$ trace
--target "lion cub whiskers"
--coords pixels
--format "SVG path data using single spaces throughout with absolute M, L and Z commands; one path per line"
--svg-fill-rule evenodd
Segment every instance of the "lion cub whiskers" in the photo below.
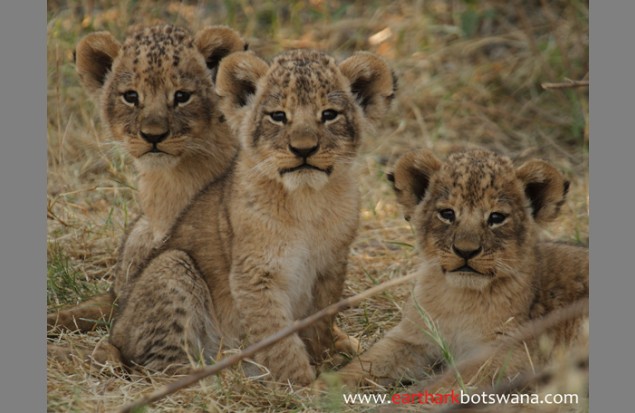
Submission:
M 220 352 L 219 342 L 229 347 L 261 340 L 293 322 L 337 301 L 342 293 L 349 249 L 357 230 L 359 211 L 358 184 L 354 161 L 367 123 L 376 121 L 384 114 L 394 94 L 393 74 L 381 59 L 369 53 L 358 53 L 337 65 L 332 57 L 318 51 L 299 50 L 282 53 L 269 64 L 249 52 L 234 53 L 221 62 L 216 85 L 222 112 L 242 143 L 238 157 L 227 173 L 206 187 L 180 217 L 163 247 L 159 249 L 137 277 L 128 296 L 123 297 L 111 333 L 111 342 L 120 349 L 124 360 L 154 369 L 188 365 L 192 355 L 214 356 Z M 257 354 L 254 361 L 270 369 L 273 380 L 307 386 L 315 377 L 315 368 L 331 357 L 337 349 L 353 352 L 350 340 L 333 326 L 334 318 L 327 318 Z
M 342 379 L 351 386 L 359 385 L 365 378 L 384 385 L 392 384 L 401 379 L 422 380 L 434 366 L 447 364 L 447 354 L 452 355 L 456 364 L 485 346 L 497 347 L 507 336 L 515 334 L 520 326 L 588 297 L 588 249 L 559 243 L 540 241 L 540 227 L 557 218 L 570 185 L 555 168 L 544 161 L 531 160 L 515 169 L 510 159 L 490 152 L 478 150 L 454 153 L 443 163 L 426 149 L 402 155 L 389 177 L 405 216 L 414 226 L 419 251 L 425 261 L 418 273 L 414 291 L 404 307 L 402 321 L 369 349 L 340 371 Z M 549 351 L 542 347 L 539 336 L 507 351 L 495 354 L 487 364 L 470 367 L 459 372 L 465 382 L 507 377 L 546 361 L 553 351 L 585 339 L 579 335 L 582 317 L 562 324 L 545 332 L 557 347 Z M 454 374 L 448 382 L 436 384 L 442 386 L 454 384 Z
M 99 319 L 111 317 L 113 299 L 120 295 L 132 276 L 137 273 L 154 248 L 161 245 L 179 214 L 205 185 L 223 173 L 232 163 L 238 150 L 238 143 L 220 113 L 213 80 L 220 60 L 230 53 L 245 50 L 246 44 L 234 30 L 223 26 L 206 27 L 191 35 L 185 28 L 162 24 L 148 27 L 136 26 L 121 44 L 111 33 L 103 31 L 89 34 L 77 43 L 75 63 L 82 86 L 98 104 L 104 129 L 111 139 L 120 144 L 133 161 L 137 173 L 138 198 L 142 213 L 130 226 L 120 245 L 112 293 L 95 297 L 80 305 L 49 314 L 47 318 L 48 326 L 74 330 L 89 331 L 99 325 Z

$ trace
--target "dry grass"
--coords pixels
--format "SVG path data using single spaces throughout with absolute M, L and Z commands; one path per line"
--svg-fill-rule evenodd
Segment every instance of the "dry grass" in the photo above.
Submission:
M 539 84 L 588 77 L 588 5 L 583 1 L 392 1 L 308 1 L 286 2 L 216 1 L 200 2 L 82 0 L 49 2 L 48 37 L 48 310 L 77 301 L 108 288 L 118 242 L 129 221 L 140 211 L 135 200 L 135 172 L 123 151 L 103 139 L 97 113 L 79 84 L 72 62 L 72 49 L 82 35 L 97 30 L 110 30 L 120 38 L 131 24 L 162 20 L 196 29 L 207 24 L 228 24 L 246 35 L 254 51 L 267 58 L 289 47 L 318 47 L 342 58 L 357 50 L 371 50 L 385 57 L 398 74 L 400 89 L 395 105 L 380 128 L 364 142 L 361 155 L 363 209 L 360 232 L 351 252 L 346 295 L 352 295 L 378 283 L 409 272 L 417 265 L 412 229 L 401 217 L 384 173 L 398 155 L 411 148 L 428 147 L 443 155 L 457 145 L 477 145 L 502 152 L 521 160 L 534 155 L 555 163 L 573 183 L 562 221 L 551 227 L 547 237 L 588 244 L 588 96 L 586 88 L 544 91 Z M 337 396 L 323 400 L 307 394 L 267 389 L 234 371 L 227 371 L 153 405 L 152 411 L 276 411 L 373 410 L 372 406 L 346 407 Z M 48 411 L 112 411 L 171 379 L 158 375 L 126 376 L 109 368 L 98 369 L 74 360 L 63 363 L 48 361 Z M 398 321 L 400 304 L 410 291 L 405 286 L 382 294 L 340 315 L 340 324 L 367 347 Z M 66 333 L 53 341 L 87 348 L 107 336 L 107 330 L 84 335 Z

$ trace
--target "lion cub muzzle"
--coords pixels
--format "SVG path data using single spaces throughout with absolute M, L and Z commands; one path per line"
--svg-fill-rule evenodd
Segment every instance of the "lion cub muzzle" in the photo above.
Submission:
M 494 277 L 494 273 L 490 263 L 484 257 L 484 248 L 480 238 L 474 234 L 463 234 L 459 231 L 456 235 L 450 247 L 451 252 L 441 262 L 449 284 L 455 287 L 476 289 L 480 290 L 486 287 Z
M 332 173 L 332 165 L 325 168 L 321 168 L 315 165 L 310 162 L 310 157 L 318 152 L 320 148 L 319 143 L 312 146 L 294 146 L 293 144 L 289 144 L 288 149 L 292 154 L 296 156 L 301 163 L 299 165 L 289 168 L 284 168 L 280 170 L 280 175 L 282 176 L 286 174 L 304 170 L 311 171 L 316 171 L 324 173 L 328 176 Z
M 293 144 L 289 144 L 288 148 L 290 152 L 300 158 L 306 163 L 307 158 L 316 153 L 319 149 L 319 145 L 303 146 L 294 146 Z
M 306 185 L 316 190 L 322 188 L 327 182 L 333 170 L 333 165 L 325 165 L 319 159 L 323 156 L 320 150 L 322 150 L 317 132 L 308 127 L 304 127 L 299 130 L 292 130 L 287 147 L 288 153 L 293 156 L 294 161 L 297 162 L 294 166 L 284 167 L 279 170 L 279 174 L 288 189 L 293 190 Z
M 317 131 L 305 126 L 300 128 L 292 128 L 291 135 L 287 148 L 290 153 L 295 156 L 300 163 L 293 167 L 280 169 L 280 176 L 299 171 L 315 171 L 324 173 L 328 176 L 332 173 L 332 166 L 324 167 L 320 167 L 311 161 L 311 156 L 318 155 L 321 148 Z
M 151 145 L 150 149 L 147 151 L 153 153 L 164 152 L 157 146 L 166 140 L 170 135 L 170 129 L 169 124 L 166 118 L 160 114 L 149 116 L 141 120 L 140 124 L 139 135 L 144 141 Z
M 467 233 L 467 234 L 458 232 L 451 246 L 451 249 L 454 255 L 449 271 L 450 272 L 457 272 L 472 273 L 476 275 L 484 275 L 474 267 L 476 266 L 474 262 L 483 251 L 483 247 L 481 242 L 477 235 Z
M 154 97 L 154 104 L 150 105 L 141 109 L 139 116 L 139 125 L 138 136 L 149 145 L 145 153 L 151 152 L 153 153 L 160 152 L 164 152 L 158 145 L 168 139 L 171 135 L 171 127 L 167 109 L 168 102 L 163 99 Z
M 453 252 L 458 256 L 464 260 L 463 264 L 459 267 L 451 271 L 456 273 L 457 271 L 466 272 L 473 272 L 477 274 L 481 274 L 470 266 L 470 259 L 471 259 L 479 255 L 482 251 L 482 247 L 479 246 L 477 249 L 469 249 L 465 250 L 457 248 L 455 243 L 452 247 Z

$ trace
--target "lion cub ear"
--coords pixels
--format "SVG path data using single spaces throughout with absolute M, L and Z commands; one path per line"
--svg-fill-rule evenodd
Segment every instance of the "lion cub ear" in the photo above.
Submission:
M 424 149 L 407 153 L 399 158 L 396 164 L 393 172 L 387 174 L 388 180 L 392 182 L 398 203 L 401 204 L 405 219 L 410 220 L 414 212 L 416 206 L 422 201 L 429 186 L 431 178 L 441 168 L 441 161 L 430 151 Z
M 114 60 L 118 55 L 121 45 L 110 33 L 105 31 L 92 33 L 82 38 L 76 47 L 74 54 L 74 58 L 76 65 L 76 69 L 79 75 L 81 84 L 91 95 L 95 96 L 104 84 L 106 76 L 111 69 Z
M 534 219 L 539 224 L 543 224 L 553 220 L 557 217 L 564 202 L 569 188 L 569 183 L 557 169 L 548 163 L 540 160 L 530 160 L 517 168 L 516 175 L 523 185 L 525 194 L 529 201 Z
M 384 115 L 395 95 L 396 89 L 396 77 L 385 62 L 380 58 L 368 52 L 359 52 L 340 63 L 339 68 L 343 75 L 349 80 L 351 87 L 351 91 L 356 100 L 362 108 L 367 118 L 372 121 L 376 121 Z
M 219 68 L 216 84 L 216 93 L 221 97 L 220 108 L 223 113 L 230 123 L 230 126 L 237 131 L 243 116 L 243 109 L 249 102 L 251 98 L 256 92 L 257 84 L 258 80 L 266 74 L 269 68 L 268 64 L 251 52 L 238 52 L 230 55 L 221 61 Z
M 235 30 L 225 26 L 211 26 L 202 29 L 195 34 L 194 43 L 196 47 L 204 57 L 207 66 L 212 72 L 212 79 L 215 80 L 220 61 L 229 54 L 240 51 L 247 50 L 248 45 Z

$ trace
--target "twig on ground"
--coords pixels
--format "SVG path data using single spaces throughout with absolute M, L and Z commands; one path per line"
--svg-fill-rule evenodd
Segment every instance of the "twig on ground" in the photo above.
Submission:
M 221 371 L 295 333 L 311 325 L 322 318 L 335 315 L 340 312 L 356 305 L 362 301 L 387 289 L 414 279 L 416 272 L 378 285 L 353 296 L 349 297 L 327 307 L 304 319 L 295 321 L 293 324 L 262 340 L 249 346 L 242 351 L 220 361 L 212 366 L 200 368 L 191 374 L 173 382 L 154 392 L 132 403 L 121 408 L 120 413 L 129 413 L 141 407 L 152 403 L 193 384 L 206 377 L 216 374 Z
M 589 80 L 581 80 L 577 81 L 573 80 L 568 80 L 560 83 L 552 83 L 546 82 L 541 84 L 541 87 L 546 90 L 555 89 L 563 89 L 581 87 L 589 87 Z

